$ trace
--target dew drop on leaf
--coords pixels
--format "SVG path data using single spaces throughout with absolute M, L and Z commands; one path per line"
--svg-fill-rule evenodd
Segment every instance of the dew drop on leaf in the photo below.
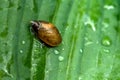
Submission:
M 23 39 L 22 44 L 25 44 L 25 41 Z
M 108 37 L 104 37 L 102 40 L 102 45 L 106 46 L 110 46 L 111 44 L 112 43 L 110 38 Z
M 92 30 L 95 31 L 96 31 L 96 29 L 93 19 L 92 21 L 90 17 L 87 17 L 87 19 L 84 23 L 85 25 L 91 27 Z
M 59 61 L 63 61 L 64 59 L 64 57 L 62 56 L 60 56 L 58 57 Z
M 59 51 L 58 50 L 54 50 L 55 55 L 56 54 L 59 54 Z
M 20 50 L 20 53 L 23 53 L 23 50 Z
M 61 49 L 64 51 L 64 48 Z
M 78 80 L 82 80 L 82 79 L 81 75 L 78 79 Z
M 109 53 L 110 51 L 111 50 L 105 49 L 103 49 L 104 52 Z
M 79 50 L 81 54 L 83 51 L 82 49 Z
M 114 6 L 112 5 L 104 5 L 104 8 L 109 10 L 114 9 Z
M 49 73 L 49 70 L 44 71 L 47 73 Z

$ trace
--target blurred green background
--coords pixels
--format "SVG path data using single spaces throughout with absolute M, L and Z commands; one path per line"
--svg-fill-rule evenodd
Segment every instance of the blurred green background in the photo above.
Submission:
M 120 80 L 120 0 L 0 0 L 0 80 Z M 42 45 L 33 35 L 30 31 L 30 20 L 42 20 L 50 22 L 54 24 L 59 30 L 62 36 L 63 41 L 59 46 L 52 48 L 47 47 Z

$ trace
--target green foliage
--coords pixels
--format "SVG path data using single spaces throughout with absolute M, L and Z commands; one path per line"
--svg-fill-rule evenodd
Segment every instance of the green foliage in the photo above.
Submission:
M 120 0 L 0 0 L 0 80 L 120 80 L 120 8 Z M 48 21 L 56 25 L 60 32 L 62 36 L 63 41 L 59 46 L 52 48 L 43 45 L 37 40 L 35 38 L 30 31 L 30 20 L 41 20 Z

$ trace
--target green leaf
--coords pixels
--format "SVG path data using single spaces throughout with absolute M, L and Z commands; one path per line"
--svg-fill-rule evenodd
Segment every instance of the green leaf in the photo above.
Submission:
M 0 56 L 0 80 L 119 80 L 120 78 L 120 40 L 120 0 L 0 0 Z M 48 47 L 39 42 L 31 32 L 30 29 L 31 26 L 29 22 L 33 20 L 41 20 L 50 22 L 56 25 L 62 36 L 62 43 L 56 47 Z

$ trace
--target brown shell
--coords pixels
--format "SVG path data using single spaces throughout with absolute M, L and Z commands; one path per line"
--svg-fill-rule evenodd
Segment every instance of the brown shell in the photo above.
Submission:
M 61 43 L 62 39 L 60 34 L 57 28 L 52 24 L 48 22 L 42 21 L 34 21 L 36 22 L 32 21 L 31 24 L 32 22 L 32 27 L 34 30 L 38 38 L 46 44 L 50 46 L 56 46 Z

